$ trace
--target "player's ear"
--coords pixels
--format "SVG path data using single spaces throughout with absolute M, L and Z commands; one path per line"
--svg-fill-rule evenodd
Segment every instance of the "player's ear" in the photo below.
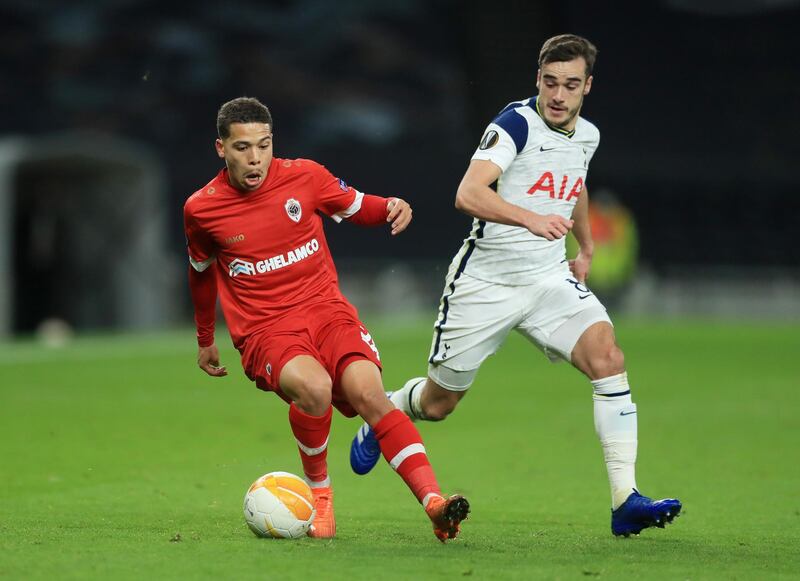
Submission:
M 221 139 L 217 138 L 215 142 L 215 147 L 218 157 L 224 159 L 225 155 L 224 154 L 224 147 Z
M 589 94 L 589 93 L 591 89 L 593 78 L 594 77 L 590 75 L 587 79 L 584 87 L 583 94 L 584 96 Z
M 537 69 L 536 82 L 536 88 L 539 89 L 540 89 L 541 71 L 541 69 Z

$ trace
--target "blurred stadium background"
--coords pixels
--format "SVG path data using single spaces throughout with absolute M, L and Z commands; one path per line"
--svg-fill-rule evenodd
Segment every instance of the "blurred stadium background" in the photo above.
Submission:
M 800 209 L 797 32 L 800 28 L 800 0 L 656 0 L 645 2 L 390 0 L 195 0 L 192 4 L 133 0 L 0 0 L 0 373 L 0 579 L 264 579 L 306 579 L 323 571 L 328 579 L 576 579 L 795 579 L 800 568 L 799 442 L 800 253 L 796 235 Z M 314 158 L 363 192 L 404 195 L 414 206 L 414 223 L 402 236 L 329 222 L 326 227 L 344 288 L 379 341 L 387 389 L 423 372 L 432 322 L 448 264 L 471 223 L 453 208 L 455 190 L 486 124 L 507 102 L 533 95 L 538 51 L 545 38 L 568 30 L 589 37 L 601 50 L 584 115 L 601 129 L 602 140 L 589 172 L 594 233 L 599 246 L 590 283 L 614 313 L 641 409 L 639 482 L 649 495 L 676 495 L 685 502 L 684 516 L 674 529 L 619 543 L 608 534 L 608 492 L 591 418 L 591 400 L 584 377 L 534 357 L 529 345 L 517 335 L 481 369 L 480 385 L 447 423 L 420 425 L 444 487 L 471 495 L 474 511 L 460 541 L 442 550 L 400 480 L 385 466 L 364 479 L 351 473 L 346 454 L 358 422 L 335 415 L 329 459 L 336 484 L 339 541 L 257 545 L 241 519 L 241 493 L 266 470 L 301 470 L 281 400 L 260 396 L 243 375 L 224 330 L 217 339 L 232 377 L 220 384 L 195 368 L 182 219 L 183 201 L 217 172 L 215 117 L 220 103 L 242 94 L 260 97 L 275 115 L 276 156 Z
M 604 3 L 501 0 L 492 4 L 438 0 L 251 1 L 172 3 L 125 0 L 0 2 L 0 76 L 0 338 L 29 334 L 55 318 L 77 330 L 150 329 L 190 324 L 191 312 L 186 285 L 181 210 L 186 197 L 212 177 L 221 165 L 213 152 L 216 110 L 222 102 L 239 95 L 257 96 L 271 108 L 275 120 L 276 156 L 314 158 L 361 191 L 405 196 L 415 207 L 415 223 L 401 238 L 331 223 L 327 230 L 346 293 L 361 310 L 391 314 L 418 312 L 432 320 L 449 260 L 468 230 L 469 219 L 453 210 L 454 191 L 486 124 L 507 102 L 534 94 L 537 52 L 545 37 L 569 31 L 589 37 L 600 49 L 593 89 L 583 113 L 601 129 L 601 146 L 591 165 L 588 183 L 597 207 L 595 233 L 608 252 L 594 272 L 599 289 L 615 312 L 630 315 L 704 316 L 800 320 L 800 249 L 796 234 L 800 208 L 800 181 L 797 176 L 800 84 L 796 54 L 800 7 L 798 0 L 667 0 L 645 3 Z

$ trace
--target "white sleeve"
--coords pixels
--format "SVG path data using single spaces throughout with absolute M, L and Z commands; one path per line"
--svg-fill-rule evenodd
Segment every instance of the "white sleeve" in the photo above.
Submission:
M 356 194 L 354 200 L 350 206 L 330 216 L 335 222 L 340 223 L 342 220 L 350 217 L 360 210 L 364 194 L 361 192 L 353 188 Z
M 585 140 L 586 158 L 587 165 L 590 162 L 599 145 L 600 137 L 600 133 L 596 126 L 589 122 L 582 119 L 578 122 L 586 125 L 586 138 Z
M 511 136 L 500 126 L 494 123 L 490 123 L 487 127 L 478 146 L 471 159 L 476 160 L 485 160 L 493 162 L 505 172 L 517 155 L 517 148 L 515 143 Z
M 591 162 L 593 156 L 597 149 L 599 145 L 599 132 L 597 132 L 596 137 L 592 144 L 587 148 L 587 163 Z
M 190 256 L 189 255 L 189 260 L 192 267 L 198 272 L 202 272 L 206 270 L 216 259 L 216 257 L 212 255 L 207 259 L 203 261 L 197 261 Z

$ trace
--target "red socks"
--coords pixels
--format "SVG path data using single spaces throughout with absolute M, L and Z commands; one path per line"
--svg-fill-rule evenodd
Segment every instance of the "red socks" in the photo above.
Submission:
M 409 418 L 402 411 L 395 409 L 384 416 L 374 427 L 375 435 L 385 458 L 404 481 L 421 503 L 431 494 L 440 495 L 440 490 L 433 470 L 428 460 L 420 434 Z M 305 476 L 312 487 L 330 486 L 327 469 L 327 447 L 332 415 L 332 407 L 322 416 L 312 416 L 304 412 L 292 403 L 289 410 L 289 419 L 292 431 L 297 441 Z
M 423 503 L 426 497 L 430 494 L 440 495 L 440 490 L 433 470 L 428 460 L 421 436 L 416 428 L 406 414 L 396 408 L 388 413 L 373 427 L 375 435 L 384 456 L 391 466 L 401 477 L 419 501 Z
M 327 468 L 327 448 L 332 416 L 332 406 L 327 411 L 323 416 L 313 416 L 305 413 L 292 402 L 289 409 L 289 420 L 292 431 L 297 441 L 304 472 L 307 480 L 312 488 L 330 486 Z

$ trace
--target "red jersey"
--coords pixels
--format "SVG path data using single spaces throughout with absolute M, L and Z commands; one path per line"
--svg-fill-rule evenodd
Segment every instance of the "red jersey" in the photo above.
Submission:
M 273 158 L 266 178 L 258 189 L 250 192 L 239 191 L 229 184 L 226 168 L 188 199 L 184 207 L 185 230 L 191 264 L 198 272 L 210 267 L 215 269 L 220 301 L 234 345 L 241 350 L 247 337 L 269 326 L 271 320 L 300 305 L 344 299 L 339 289 L 337 275 L 324 234 L 321 213 L 339 221 L 358 211 L 364 196 L 314 161 L 302 159 L 292 160 Z

